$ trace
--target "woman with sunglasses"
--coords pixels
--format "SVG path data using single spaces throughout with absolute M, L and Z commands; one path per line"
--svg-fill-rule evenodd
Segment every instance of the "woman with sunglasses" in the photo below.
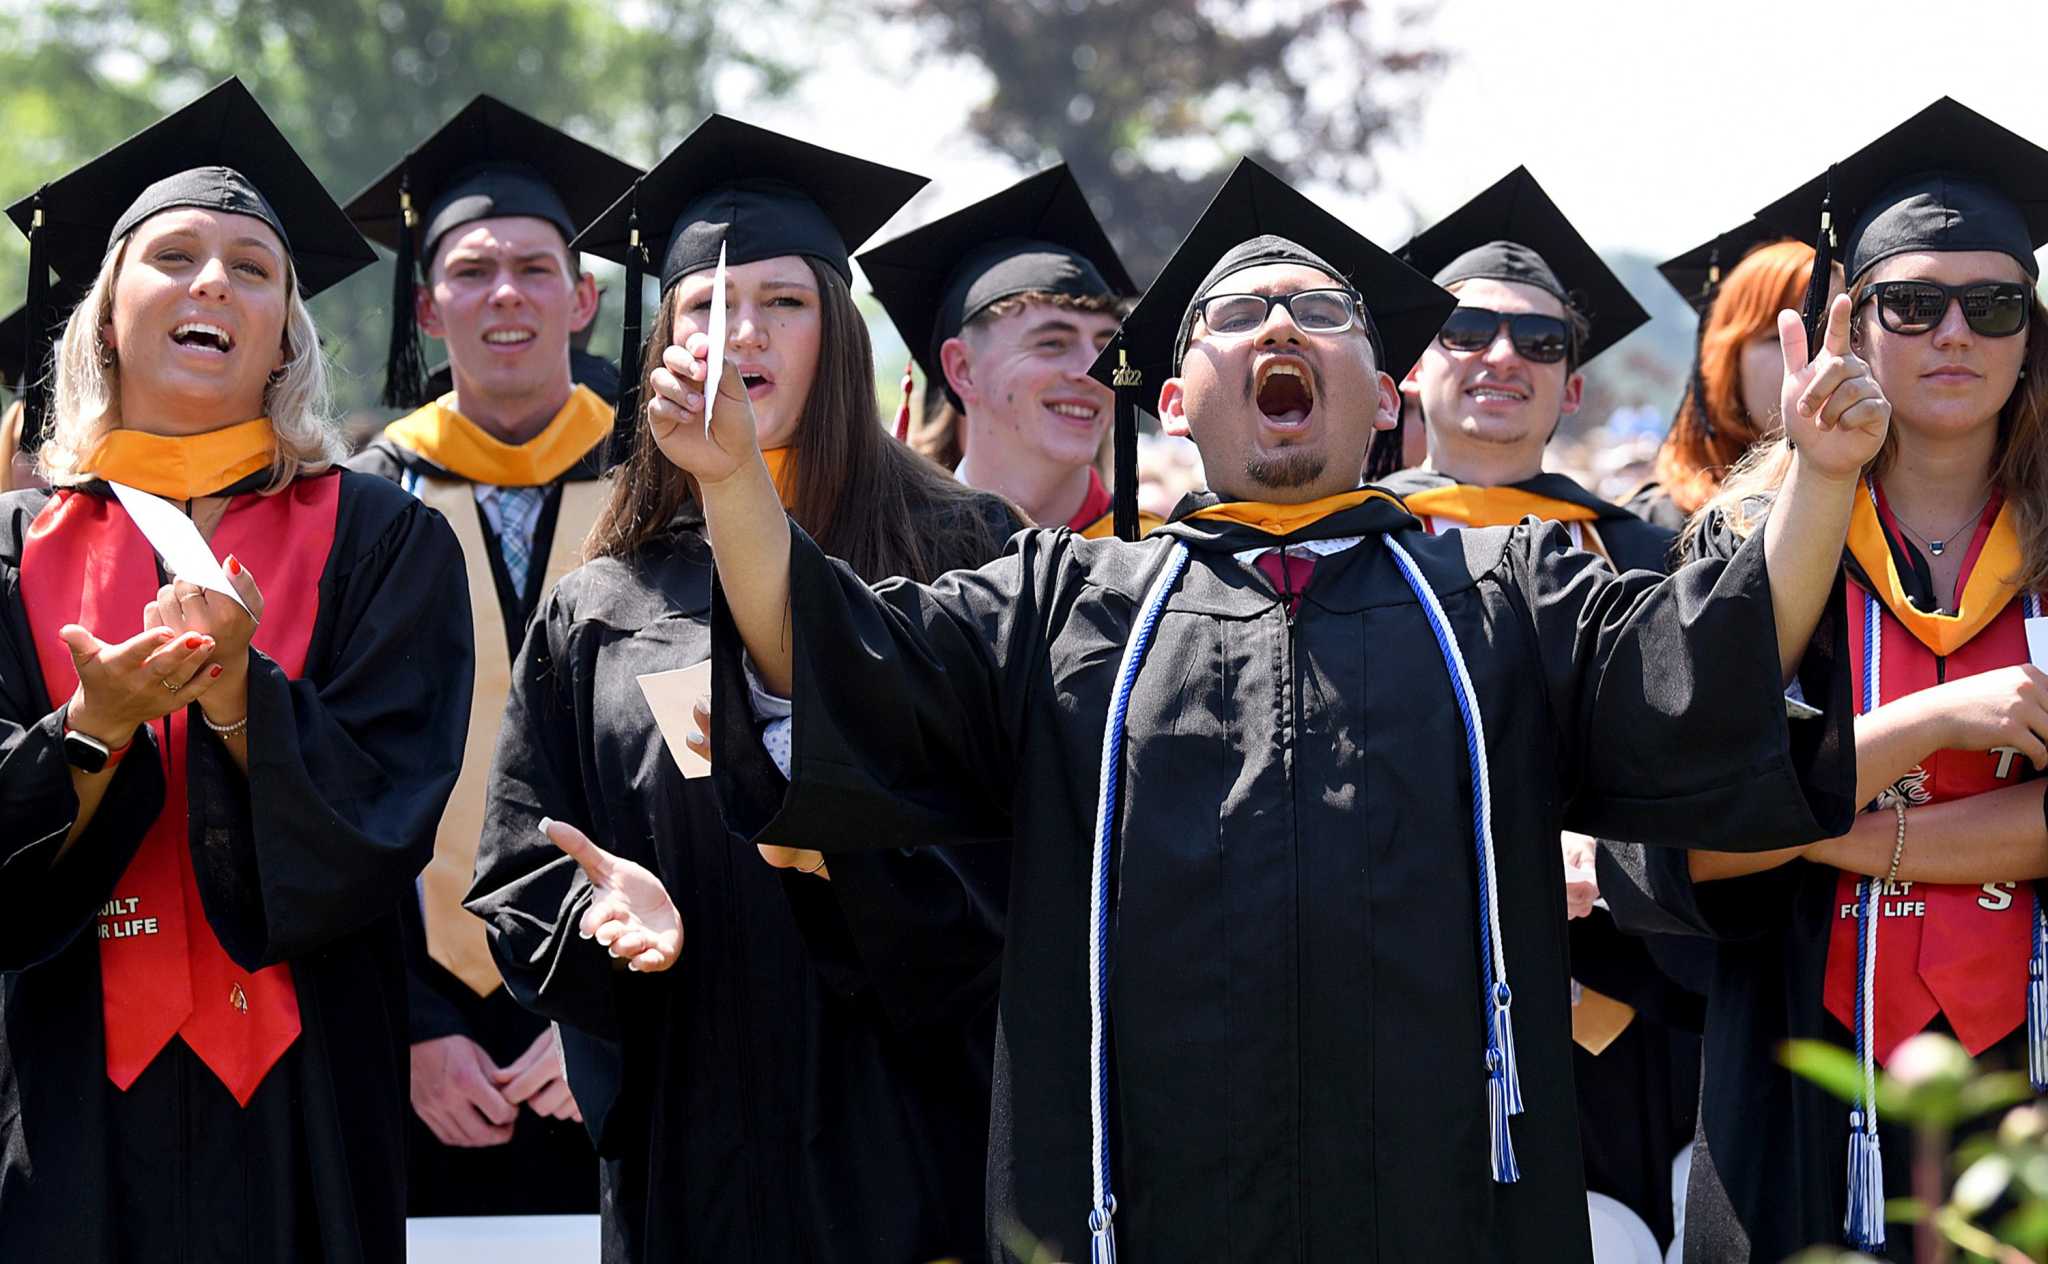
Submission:
M 0 1260 L 37 1261 L 383 1264 L 405 1254 L 406 999 L 399 920 L 462 760 L 472 639 L 459 549 L 441 517 L 384 481 L 340 470 L 319 334 L 303 300 L 370 263 L 375 256 L 239 82 L 234 80 L 11 208 L 36 260 L 88 289 L 64 326 L 41 465 L 53 487 L 0 495 L 0 1107 Z M 160 566 L 167 526 L 152 526 L 141 492 L 191 546 L 221 559 L 205 587 Z
M 2034 880 L 2048 874 L 2048 831 L 2038 770 L 2048 765 L 2048 678 L 2030 664 L 2024 625 L 2048 580 L 2048 324 L 2034 288 L 2048 224 L 2022 213 L 2011 187 L 2048 171 L 2048 152 L 1945 99 L 1766 211 L 1763 218 L 1790 230 L 1821 217 L 1824 197 L 1842 236 L 1855 343 L 1893 407 L 1891 432 L 1859 490 L 1836 611 L 1856 685 L 1857 798 L 1871 807 L 1845 836 L 1790 850 L 1741 856 L 1648 851 L 1649 886 L 1667 912 L 1719 941 L 1708 1012 L 1703 1124 L 1716 1169 L 1755 1259 L 1772 1261 L 1813 1243 L 1844 1242 L 1896 1260 L 1912 1259 L 1913 1232 L 1883 1223 L 1883 1200 L 1908 1193 L 1912 1141 L 1864 1096 L 1848 1107 L 1777 1063 L 1786 1038 L 1822 1039 L 1854 1052 L 1870 1077 L 1916 1032 L 1948 1032 L 1989 1066 L 2031 1070 L 2037 1093 L 2048 1070 L 2048 1035 L 2029 999 L 2029 973 L 2043 971 L 2043 918 Z M 1698 547 L 1720 552 L 1761 529 L 1791 458 L 1782 439 L 1751 453 L 1702 514 Z M 1986 160 L 1957 174 L 1958 153 Z

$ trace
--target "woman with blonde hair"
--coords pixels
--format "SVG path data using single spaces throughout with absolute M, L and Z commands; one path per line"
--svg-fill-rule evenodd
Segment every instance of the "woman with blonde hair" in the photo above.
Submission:
M 445 522 L 381 480 L 339 471 L 318 334 L 302 299 L 371 262 L 373 255 L 239 82 L 233 80 L 9 210 L 30 235 L 31 263 L 92 284 L 64 327 L 41 463 L 52 487 L 0 495 L 0 896 L 0 1259 L 387 1262 L 403 1253 L 404 995 L 396 908 L 425 859 L 462 750 L 471 637 L 456 546 Z M 211 569 L 190 560 L 203 547 L 221 562 Z
M 1660 271 L 1694 305 L 1700 320 L 1692 378 L 1655 460 L 1654 479 L 1628 500 L 1629 510 L 1674 532 L 1712 496 L 1730 469 L 1755 444 L 1778 433 L 1783 421 L 1776 416 L 1783 364 L 1775 319 L 1779 311 L 1798 306 L 1811 274 L 1814 251 L 1810 245 L 1782 238 L 1764 226 L 1752 224 L 1660 265 Z
M 1833 624 L 1855 681 L 1857 800 L 1870 806 L 1846 835 L 1799 848 L 1740 856 L 1648 851 L 1650 887 L 1665 910 L 1719 941 L 1705 1036 L 1704 1132 L 1730 1206 L 1759 1261 L 1834 1240 L 1899 1261 L 1913 1258 L 1912 1234 L 1885 1228 L 1885 1199 L 1908 1193 L 1911 1137 L 1881 1115 L 1867 1088 L 1849 1108 L 1779 1065 L 1777 1050 L 1788 1037 L 1823 1040 L 1855 1052 L 1867 1086 L 1913 1034 L 1946 1032 L 1993 1067 L 2030 1070 L 2037 1094 L 2048 1087 L 2048 930 L 2035 880 L 2048 876 L 2048 824 L 2037 770 L 2048 767 L 2048 677 L 2030 663 L 2025 626 L 2048 579 L 2048 313 L 2034 292 L 2048 219 L 2022 211 L 2019 191 L 2048 171 L 2048 151 L 1945 98 L 1773 207 L 1762 217 L 1787 229 L 1832 217 L 1844 256 L 1851 338 L 1892 406 L 1892 429 L 1859 485 Z M 1762 529 L 1793 460 L 1782 438 L 1745 457 L 1697 519 L 1696 547 L 1720 553 Z

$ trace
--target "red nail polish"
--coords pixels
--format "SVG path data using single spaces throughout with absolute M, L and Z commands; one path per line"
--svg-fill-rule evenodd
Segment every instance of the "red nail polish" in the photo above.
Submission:
M 209 678 L 216 679 L 222 675 L 223 671 L 223 666 L 216 664 L 210 667 L 208 672 Z
M 227 568 L 230 574 L 239 575 L 242 569 L 237 558 L 231 554 L 227 561 Z
M 185 646 L 189 649 L 197 649 L 201 646 L 203 638 L 198 634 L 189 632 L 185 639 Z

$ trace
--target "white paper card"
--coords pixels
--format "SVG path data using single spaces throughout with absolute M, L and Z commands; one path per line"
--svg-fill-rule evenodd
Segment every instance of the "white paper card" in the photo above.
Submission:
M 726 301 L 726 246 L 722 243 L 714 277 L 714 286 L 707 333 L 709 342 L 706 375 L 703 394 L 705 402 L 704 420 L 706 437 L 711 433 L 712 411 L 721 379 L 726 345 L 727 306 Z
M 637 676 L 637 680 L 670 753 L 684 778 L 698 778 L 710 774 L 710 762 L 689 749 L 686 740 L 698 730 L 691 711 L 700 702 L 708 707 L 711 694 L 711 660 L 691 667 Z
M 149 493 L 117 483 L 109 484 L 122 506 L 162 560 L 171 577 L 224 594 L 247 609 L 211 549 L 189 517 L 172 503 Z
M 2048 672 L 2048 616 L 2036 616 L 2025 619 L 2024 623 L 2030 662 L 2036 667 Z

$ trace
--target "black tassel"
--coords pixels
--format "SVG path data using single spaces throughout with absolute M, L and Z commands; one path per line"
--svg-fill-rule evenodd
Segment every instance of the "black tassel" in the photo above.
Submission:
M 1704 381 L 1701 354 L 1705 329 L 1711 316 L 1713 299 L 1720 279 L 1718 246 L 1710 259 L 1708 277 L 1699 306 L 1695 334 L 1694 357 L 1692 362 L 1688 394 L 1681 408 L 1689 408 L 1696 414 L 1706 442 L 1711 444 L 1716 436 Z
M 637 430 L 644 356 L 642 340 L 643 277 L 647 260 L 638 225 L 636 180 L 633 191 L 635 201 L 629 209 L 629 238 L 624 282 L 622 332 L 619 371 L 619 390 L 615 410 L 615 425 L 621 430 Z
M 1138 483 L 1138 394 L 1143 386 L 1143 371 L 1129 365 L 1121 331 L 1117 337 L 1118 366 L 1113 375 L 1116 406 L 1113 452 L 1113 529 L 1119 540 L 1134 541 L 1140 537 L 1137 497 Z
M 22 396 L 24 407 L 22 442 L 24 446 L 39 446 L 49 408 L 51 337 L 54 313 L 49 310 L 48 263 L 41 190 L 36 195 L 28 244 L 28 274 L 26 291 L 25 342 L 22 376 Z
M 1819 226 L 1814 244 L 1815 259 L 1802 305 L 1802 319 L 1806 329 L 1809 355 L 1819 354 L 1826 322 L 1835 240 L 1832 218 L 1832 200 L 1835 166 L 1831 163 L 1825 178 Z
M 417 269 L 415 240 L 418 220 L 410 194 L 409 174 L 402 175 L 400 191 L 401 223 L 393 277 L 390 341 L 387 356 L 387 376 L 381 402 L 388 407 L 412 409 L 425 404 L 428 374 L 416 312 Z

